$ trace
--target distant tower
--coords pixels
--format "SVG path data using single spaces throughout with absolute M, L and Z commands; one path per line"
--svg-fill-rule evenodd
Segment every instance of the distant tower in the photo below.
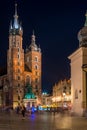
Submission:
M 34 30 L 31 38 L 31 42 L 30 46 L 26 49 L 25 58 L 25 63 L 30 69 L 32 73 L 32 81 L 31 79 L 32 83 L 31 81 L 32 89 L 33 93 L 41 99 L 41 60 L 42 62 L 41 57 L 41 51 L 40 47 L 37 46 L 35 39 Z
M 11 104 L 15 107 L 19 101 L 19 103 L 22 101 L 23 95 L 24 77 L 23 79 L 24 71 L 24 51 L 22 47 L 22 40 L 23 30 L 21 24 L 22 23 L 19 23 L 17 12 L 17 4 L 15 4 L 15 12 L 13 24 L 12 22 L 10 23 L 9 32 L 9 48 L 7 54 L 7 71 L 8 77 L 10 88 L 9 92 L 10 94 L 10 98 L 9 96 Z
M 86 20 L 83 28 L 78 32 L 79 48 L 68 57 L 71 61 L 71 86 L 72 102 L 72 109 L 74 113 L 78 115 L 83 116 L 83 115 L 85 112 L 86 109 L 87 111 L 87 72 L 86 72 L 87 70 L 84 71 L 84 70 L 83 66 L 86 65 L 87 67 L 87 11 L 86 13 Z

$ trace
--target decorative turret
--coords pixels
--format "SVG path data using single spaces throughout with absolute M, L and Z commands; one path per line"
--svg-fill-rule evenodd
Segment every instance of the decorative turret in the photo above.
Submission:
M 33 33 L 31 37 L 31 43 L 29 47 L 29 49 L 33 51 L 37 51 L 38 49 L 38 48 L 35 42 L 35 39 L 34 30 Z
M 40 46 L 39 48 L 35 42 L 35 38 L 34 31 L 33 29 L 33 33 L 31 37 L 31 43 L 29 47 L 30 48 L 26 48 L 26 51 L 36 51 L 41 52 Z
M 22 37 L 23 33 L 23 30 L 20 22 L 20 24 L 19 24 L 17 12 L 17 4 L 15 4 L 15 12 L 13 24 L 12 25 L 12 21 L 11 21 L 9 29 L 9 34 L 16 35 L 21 35 Z
M 86 17 L 86 18 L 84 26 L 78 33 L 79 46 L 80 47 L 87 47 L 87 10 L 85 15 Z

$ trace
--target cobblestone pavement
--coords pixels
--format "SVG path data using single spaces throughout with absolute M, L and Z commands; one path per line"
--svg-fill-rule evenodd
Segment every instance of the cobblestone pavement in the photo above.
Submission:
M 23 120 L 21 115 L 18 115 L 12 112 L 10 113 L 0 112 L 0 130 L 87 130 L 87 119 L 84 117 L 72 117 L 68 115 L 64 114 L 65 115 L 56 113 L 55 115 L 51 113 L 45 113 L 47 112 L 43 113 L 33 114 L 28 116 Z

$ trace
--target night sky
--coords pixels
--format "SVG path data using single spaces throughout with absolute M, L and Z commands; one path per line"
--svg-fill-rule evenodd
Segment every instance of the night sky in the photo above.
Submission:
M 41 46 L 42 54 L 42 87 L 43 91 L 46 91 L 51 92 L 52 86 L 57 82 L 66 78 L 70 78 L 70 62 L 68 58 L 68 56 L 74 52 L 79 46 L 79 43 L 77 38 L 77 34 L 80 29 L 84 26 L 85 20 L 85 15 L 87 8 L 87 0 L 16 0 L 17 3 L 19 20 L 22 21 L 23 33 L 23 48 L 30 44 L 31 40 L 32 31 L 34 30 L 35 31 L 36 39 L 36 44 Z M 4 66 L 6 64 L 6 60 L 8 45 L 9 28 L 10 22 L 13 18 L 15 1 L 11 0 L 7 1 L 3 0 L 0 5 L 0 66 Z

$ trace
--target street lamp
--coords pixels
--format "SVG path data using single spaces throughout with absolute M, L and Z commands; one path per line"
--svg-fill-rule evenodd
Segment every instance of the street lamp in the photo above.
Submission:
M 66 92 L 63 92 L 63 96 L 64 98 L 66 94 L 64 93 Z
M 67 93 L 63 92 L 63 108 L 65 103 L 65 98 L 66 94 Z

